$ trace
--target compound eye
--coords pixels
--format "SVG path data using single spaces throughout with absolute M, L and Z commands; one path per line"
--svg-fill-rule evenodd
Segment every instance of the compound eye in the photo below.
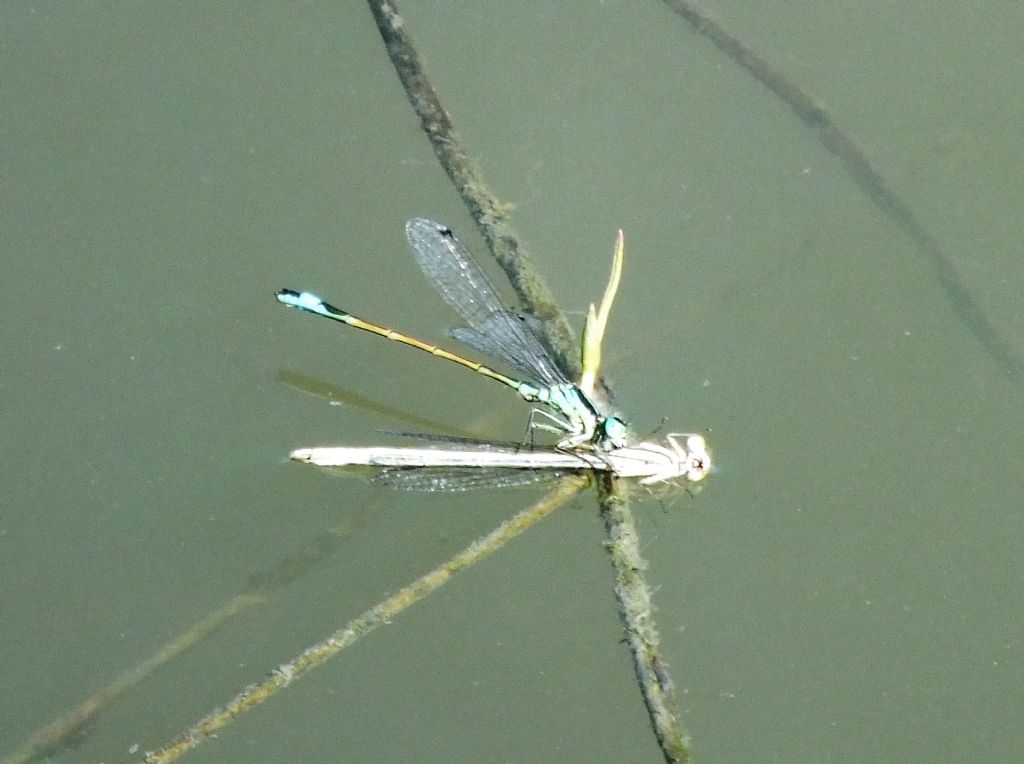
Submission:
M 617 417 L 608 417 L 605 421 L 603 426 L 605 438 L 617 448 L 624 446 L 626 441 L 627 429 L 625 423 Z
M 709 454 L 706 449 L 706 443 L 703 437 L 698 435 L 693 435 L 687 438 L 688 462 L 687 478 L 691 481 L 696 482 L 705 478 L 711 469 L 711 459 Z

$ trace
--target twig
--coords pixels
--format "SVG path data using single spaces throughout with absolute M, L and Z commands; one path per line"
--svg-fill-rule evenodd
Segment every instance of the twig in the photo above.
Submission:
M 496 260 L 505 271 L 518 297 L 529 312 L 541 319 L 547 342 L 571 377 L 579 374 L 579 360 L 572 330 L 543 279 L 530 262 L 508 219 L 509 205 L 500 203 L 486 185 L 455 130 L 451 119 L 426 75 L 414 46 L 394 3 L 387 0 L 369 0 L 369 5 L 395 69 L 439 161 L 463 199 Z
M 625 635 L 633 656 L 637 674 L 652 725 L 666 761 L 676 764 L 686 764 L 691 761 L 687 738 L 679 719 L 673 683 L 659 652 L 659 634 L 654 620 L 649 589 L 642 573 L 648 565 L 640 554 L 638 537 L 632 515 L 621 494 L 621 485 L 606 475 L 600 486 L 602 513 L 609 539 L 607 545 L 615 574 L 615 592 L 624 626 Z
M 48 757 L 66 749 L 71 741 L 114 701 L 146 679 L 157 669 L 180 655 L 210 634 L 233 619 L 240 613 L 263 602 L 263 597 L 254 591 L 237 595 L 216 611 L 167 644 L 136 667 L 124 672 L 107 686 L 92 694 L 63 716 L 40 729 L 16 751 L 0 760 L 0 764 L 23 764 Z
M 485 237 L 494 256 L 504 269 L 519 297 L 531 312 L 545 320 L 544 326 L 555 330 L 547 339 L 570 377 L 578 379 L 579 365 L 571 329 L 540 277 L 522 252 L 507 220 L 507 205 L 501 204 L 485 185 L 479 172 L 472 164 L 455 131 L 450 117 L 428 79 L 394 2 L 390 0 L 369 0 L 369 4 L 394 66 L 440 162 L 459 191 Z M 657 652 L 657 640 L 627 639 L 633 653 L 639 681 L 656 735 L 667 761 L 687 761 L 688 754 L 671 695 L 660 691 L 658 685 L 672 683 Z M 622 580 L 617 581 L 615 590 L 627 635 L 632 635 L 637 624 L 644 624 L 648 635 L 657 635 L 647 587 L 639 566 L 634 566 L 629 576 L 629 586 L 622 586 Z M 602 492 L 599 499 L 609 539 L 607 546 L 618 571 L 620 562 L 638 559 L 630 550 L 620 548 L 620 541 L 636 537 L 629 505 L 620 497 L 612 499 L 610 493 Z M 600 386 L 604 394 L 608 392 L 602 380 Z M 662 667 L 656 672 L 650 669 L 656 665 Z
M 261 682 L 248 686 L 226 705 L 209 713 L 173 742 L 158 750 L 146 754 L 145 764 L 168 764 L 204 741 L 239 715 L 270 698 L 293 681 L 322 664 L 372 631 L 391 622 L 396 616 L 440 587 L 455 574 L 487 556 L 552 512 L 587 484 L 586 477 L 563 478 L 558 487 L 536 504 L 522 511 L 444 563 L 370 609 L 319 643 L 310 647 L 293 660 L 278 667 Z
M 250 577 L 244 589 L 219 608 L 164 645 L 141 663 L 118 676 L 108 685 L 93 693 L 64 715 L 36 731 L 18 750 L 0 760 L 0 764 L 27 764 L 68 748 L 112 702 L 134 688 L 160 668 L 187 651 L 217 630 L 250 609 L 265 604 L 276 592 L 300 578 L 335 552 L 348 529 L 342 524 L 319 534 L 303 547 L 293 550 L 270 568 L 259 572 Z

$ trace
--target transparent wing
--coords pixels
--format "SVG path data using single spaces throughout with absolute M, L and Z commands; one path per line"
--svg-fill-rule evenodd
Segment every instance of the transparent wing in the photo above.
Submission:
M 372 478 L 372 482 L 396 490 L 424 492 L 462 492 L 472 490 L 520 487 L 544 484 L 578 472 L 574 470 L 540 470 L 501 468 L 482 468 L 470 467 L 462 468 L 424 467 L 384 467 Z
M 406 234 L 416 261 L 434 287 L 451 307 L 468 323 L 471 330 L 470 334 L 452 335 L 470 346 L 497 358 L 536 382 L 542 382 L 547 386 L 570 383 L 567 378 L 535 335 L 522 319 L 504 305 L 483 269 L 447 227 L 426 218 L 415 218 L 407 222 Z
M 460 446 L 470 446 L 484 451 L 489 450 L 513 451 L 527 448 L 523 443 L 511 441 L 499 441 L 495 440 L 435 433 L 418 433 L 403 431 L 379 430 L 383 434 L 421 441 L 454 444 Z
M 544 350 L 531 330 L 518 315 L 505 311 L 493 313 L 485 319 L 480 330 L 468 327 L 455 327 L 449 331 L 449 335 L 461 343 L 500 361 L 510 368 L 535 381 L 539 378 L 550 385 L 566 383 L 565 377 Z M 521 337 L 524 333 L 529 343 L 531 339 L 537 348 L 524 348 Z M 539 360 L 545 364 L 540 367 Z M 535 354 L 539 350 L 542 356 Z

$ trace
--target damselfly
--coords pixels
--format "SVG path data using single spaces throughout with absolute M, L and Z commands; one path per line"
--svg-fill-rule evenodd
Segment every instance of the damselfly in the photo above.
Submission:
M 277 293 L 277 299 L 285 305 L 328 318 L 415 348 L 460 365 L 515 389 L 526 401 L 542 403 L 548 410 L 534 409 L 530 418 L 530 428 L 567 434 L 557 445 L 563 450 L 590 446 L 600 451 L 625 447 L 626 426 L 620 418 L 603 411 L 581 387 L 569 380 L 522 317 L 505 306 L 483 269 L 447 227 L 425 218 L 414 218 L 406 223 L 406 235 L 416 261 L 437 291 L 469 326 L 454 329 L 449 333 L 458 341 L 502 363 L 522 375 L 524 379 L 513 378 L 465 357 L 378 324 L 362 319 L 326 302 L 312 293 L 283 289 Z
M 710 457 L 703 436 L 672 432 L 666 436 L 665 445 L 649 442 L 601 451 L 540 448 L 454 439 L 445 444 L 426 447 L 326 447 L 297 449 L 290 454 L 292 459 L 325 467 L 370 466 L 380 468 L 376 478 L 393 487 L 418 490 L 457 491 L 471 488 L 520 485 L 552 479 L 568 474 L 593 471 L 610 473 L 616 477 L 637 479 L 642 486 L 682 479 L 694 483 L 702 480 L 710 469 Z M 678 437 L 686 437 L 685 444 L 679 442 Z

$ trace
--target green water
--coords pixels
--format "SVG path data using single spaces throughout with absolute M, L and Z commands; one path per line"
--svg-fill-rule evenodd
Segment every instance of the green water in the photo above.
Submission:
M 409 428 L 390 408 L 489 437 L 518 437 L 529 408 L 512 393 L 398 347 L 297 317 L 274 302 L 278 287 L 309 288 L 359 314 L 437 341 L 453 318 L 412 264 L 401 229 L 406 218 L 423 214 L 448 223 L 482 256 L 469 219 L 420 133 L 365 7 L 357 3 L 8 6 L 0 26 L 4 120 L 0 121 L 0 244 L 4 290 L 0 487 L 0 756 L 235 597 L 251 581 L 339 527 L 337 544 L 303 575 L 114 701 L 55 762 L 120 762 L 167 742 L 191 722 L 538 497 L 529 491 L 457 496 L 397 495 L 286 463 L 294 446 L 384 442 L 380 430 Z M 1024 527 L 1018 491 L 1023 391 L 960 324 L 928 262 L 783 104 L 659 3 L 621 2 L 519 8 L 509 4 L 403 3 L 408 26 L 461 133 L 565 309 L 579 311 L 600 296 L 616 227 L 626 229 L 626 273 L 605 346 L 606 372 L 637 431 L 707 429 L 720 469 L 703 492 L 664 509 L 654 500 L 637 504 L 665 654 L 698 762 L 1020 761 L 1024 757 L 1021 581 Z M 191 761 L 660 762 L 619 627 L 596 504 L 585 497 L 198 749 Z M 709 10 L 825 105 L 934 236 L 1006 344 L 1023 356 L 1021 296 L 1020 9 L 1015 5 L 786 3 L 769 9 L 725 1 Z M 342 402 L 338 406 L 288 382 L 299 375 L 315 379 Z

